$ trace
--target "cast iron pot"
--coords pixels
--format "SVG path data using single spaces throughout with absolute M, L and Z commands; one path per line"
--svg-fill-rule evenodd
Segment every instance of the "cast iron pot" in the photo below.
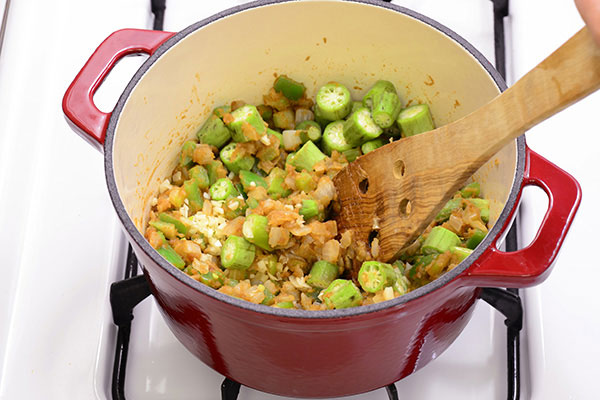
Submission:
M 383 303 L 348 309 L 315 312 L 272 308 L 229 297 L 187 277 L 158 254 L 142 236 L 152 197 L 156 196 L 160 182 L 170 175 L 182 143 L 193 136 L 213 107 L 237 98 L 259 105 L 262 95 L 273 84 L 274 74 L 286 74 L 305 83 L 311 97 L 319 86 L 333 79 L 347 85 L 358 99 L 377 78 L 396 82 L 402 99 L 429 103 L 438 126 L 457 119 L 489 101 L 507 86 L 485 58 L 462 38 L 433 20 L 401 7 L 374 1 L 259 1 L 222 12 L 176 33 L 124 29 L 109 36 L 96 50 L 66 92 L 63 102 L 64 113 L 79 133 L 104 152 L 107 184 L 113 204 L 146 275 L 164 318 L 176 337 L 197 357 L 223 375 L 252 388 L 284 396 L 329 397 L 361 393 L 395 382 L 418 370 L 441 353 L 454 341 L 470 318 L 481 287 L 526 287 L 542 282 L 549 273 L 580 202 L 580 187 L 572 177 L 527 148 L 523 136 L 501 151 L 475 174 L 485 196 L 491 200 L 494 224 L 488 236 L 465 261 L 439 279 L 404 296 Z M 507 254 L 497 244 L 511 222 L 524 186 L 540 186 L 549 196 L 549 207 L 536 237 L 527 248 Z M 100 112 L 93 103 L 93 94 L 112 67 L 122 56 L 140 51 L 150 55 L 123 92 L 112 114 Z

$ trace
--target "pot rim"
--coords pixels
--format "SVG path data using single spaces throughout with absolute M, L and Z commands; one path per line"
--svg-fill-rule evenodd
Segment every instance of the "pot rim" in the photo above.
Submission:
M 311 311 L 307 310 L 284 309 L 256 304 L 227 295 L 188 277 L 181 271 L 167 261 L 153 248 L 136 227 L 126 210 L 118 191 L 113 168 L 113 154 L 114 136 L 120 115 L 131 93 L 147 71 L 169 49 L 190 34 L 205 26 L 218 20 L 249 9 L 300 0 L 259 0 L 230 8 L 193 24 L 169 38 L 143 64 L 136 72 L 121 95 L 113 111 L 107 128 L 104 148 L 105 174 L 110 197 L 119 218 L 129 236 L 141 250 L 163 269 L 180 282 L 214 299 L 245 310 L 267 315 L 297 319 L 318 319 L 343 318 L 376 312 L 397 307 L 428 294 L 448 284 L 468 269 L 475 261 L 502 233 L 508 219 L 517 203 L 524 175 L 525 159 L 525 140 L 523 135 L 516 139 L 517 160 L 514 180 L 506 203 L 496 222 L 479 247 L 455 268 L 433 281 L 404 295 L 391 300 L 369 305 L 338 310 Z M 450 29 L 430 18 L 404 7 L 384 2 L 372 0 L 344 0 L 353 3 L 359 3 L 378 7 L 409 16 L 422 22 L 439 31 L 460 45 L 476 59 L 492 78 L 501 92 L 508 87 L 499 73 L 483 55 L 462 37 Z

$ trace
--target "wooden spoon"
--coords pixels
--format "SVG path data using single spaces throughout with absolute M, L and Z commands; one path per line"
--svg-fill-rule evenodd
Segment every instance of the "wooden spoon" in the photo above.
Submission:
M 454 122 L 429 132 L 396 141 L 360 157 L 351 163 L 334 178 L 339 204 L 337 219 L 339 231 L 354 230 L 354 239 L 369 243 L 376 236 L 379 241 L 380 250 L 378 259 L 393 260 L 401 250 L 421 233 L 444 205 L 466 182 L 468 178 L 501 149 L 527 130 L 576 101 L 595 91 L 600 85 L 600 51 L 585 27 L 507 90 L 476 111 Z M 572 132 L 581 136 L 587 132 Z

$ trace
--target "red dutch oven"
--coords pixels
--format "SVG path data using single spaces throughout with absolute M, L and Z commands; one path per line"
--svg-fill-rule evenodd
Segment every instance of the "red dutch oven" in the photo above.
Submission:
M 396 82 L 402 99 L 428 102 L 438 126 L 462 117 L 490 100 L 506 87 L 500 76 L 482 55 L 457 34 L 426 17 L 394 5 L 368 0 L 326 1 L 260 1 L 233 8 L 199 22 L 178 33 L 127 29 L 113 33 L 99 46 L 68 89 L 63 100 L 63 110 L 76 131 L 104 153 L 107 184 L 114 207 L 140 261 L 165 320 L 177 338 L 197 357 L 220 373 L 240 383 L 259 390 L 285 396 L 326 397 L 349 395 L 369 391 L 402 379 L 430 362 L 453 342 L 469 320 L 481 287 L 528 287 L 546 279 L 580 203 L 580 186 L 571 176 L 529 149 L 523 136 L 502 150 L 474 175 L 490 202 L 493 225 L 487 237 L 463 263 L 433 282 L 394 300 L 356 308 L 315 312 L 275 308 L 253 304 L 225 295 L 191 279 L 162 258 L 142 236 L 152 198 L 158 193 L 159 185 L 173 170 L 181 144 L 192 136 L 213 107 L 237 98 L 259 105 L 263 93 L 272 85 L 274 74 L 285 73 L 305 83 L 311 96 L 319 86 L 334 79 L 350 87 L 356 99 L 378 78 Z M 536 185 L 548 194 L 549 206 L 536 236 L 530 246 L 510 254 L 499 250 L 498 244 L 513 219 L 524 186 Z M 93 94 L 116 62 L 125 55 L 141 52 L 151 54 L 125 89 L 112 113 L 100 112 L 93 102 Z

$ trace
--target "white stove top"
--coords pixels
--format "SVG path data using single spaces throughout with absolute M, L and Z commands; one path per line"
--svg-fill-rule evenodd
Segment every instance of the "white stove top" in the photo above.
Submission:
M 8 3 L 9 11 L 0 57 L 0 239 L 2 246 L 0 293 L 0 399 L 109 399 L 115 336 L 108 300 L 109 282 L 122 279 L 126 247 L 105 186 L 102 156 L 72 132 L 62 116 L 61 100 L 66 88 L 94 49 L 109 33 L 124 27 L 151 28 L 150 0 L 56 1 L 13 0 Z M 600 195 L 600 173 L 596 165 L 600 144 L 593 119 L 600 102 L 598 93 L 532 130 L 527 139 L 532 148 L 574 175 L 583 187 L 583 202 L 553 273 L 541 286 L 524 291 L 525 325 L 521 337 L 522 398 L 527 399 L 594 399 L 600 391 L 598 359 L 600 355 L 600 321 L 595 286 L 600 279 L 600 266 L 590 251 L 597 247 L 590 223 L 599 221 L 596 202 Z M 456 342 L 434 362 L 396 385 L 401 399 L 502 399 L 506 397 L 506 355 L 504 317 L 481 301 L 471 321 Z M 178 343 L 163 322 L 151 298 L 136 307 L 125 387 L 128 399 L 218 399 L 222 377 L 194 358 Z M 582 24 L 572 2 L 513 1 L 507 22 L 508 82 L 513 82 L 573 34 Z M 488 0 L 410 0 L 394 2 L 415 10 L 442 22 L 468 40 L 489 59 L 493 60 L 492 2 Z M 184 0 L 167 0 L 165 30 L 177 31 L 198 20 L 244 1 L 191 2 Z M 132 57 L 122 62 L 95 98 L 102 108 L 108 111 L 143 58 Z M 527 192 L 521 209 L 521 237 L 531 238 L 543 211 L 544 197 Z M 243 388 L 239 400 L 285 399 Z M 384 389 L 347 399 L 387 400 Z M 0 0 L 0 16 L 6 2 Z

